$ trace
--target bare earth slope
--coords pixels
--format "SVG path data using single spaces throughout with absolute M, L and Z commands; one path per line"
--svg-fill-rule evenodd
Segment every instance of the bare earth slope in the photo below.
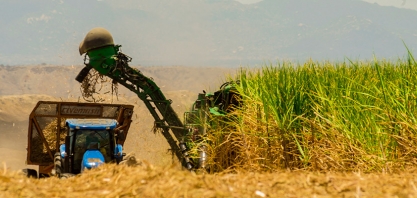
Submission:
M 31 110 L 34 106 L 38 100 L 56 100 L 53 97 L 45 95 L 13 95 L 9 96 L 0 96 L 0 157 L 0 161 L 5 163 L 10 168 L 14 170 L 21 169 L 25 167 L 26 151 L 27 140 L 28 120 Z
M 78 73 L 83 67 L 81 66 L 0 66 L 0 95 L 41 94 L 64 98 L 77 98 L 80 94 L 80 87 L 75 78 Z M 146 76 L 152 78 L 163 92 L 170 91 L 186 90 L 197 93 L 205 89 L 217 89 L 220 84 L 225 81 L 225 76 L 234 73 L 237 69 L 216 67 L 194 67 L 166 66 L 162 67 L 158 66 L 150 67 L 133 67 L 140 70 Z M 133 96 L 131 92 L 124 88 L 120 88 L 118 93 Z

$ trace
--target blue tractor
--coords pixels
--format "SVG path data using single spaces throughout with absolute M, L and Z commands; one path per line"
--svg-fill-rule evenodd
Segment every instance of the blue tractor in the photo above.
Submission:
M 129 129 L 133 112 L 133 105 L 127 105 L 92 103 L 62 102 L 46 101 L 40 101 L 35 107 L 30 116 L 29 126 L 27 156 L 26 164 L 31 165 L 39 165 L 39 177 L 54 175 L 61 177 L 69 177 L 73 175 L 81 173 L 85 170 L 100 166 L 105 163 L 120 163 L 125 155 L 123 152 L 123 145 Z M 37 177 L 37 170 L 29 169 L 24 171 L 30 176 Z
M 68 127 L 68 135 L 64 144 L 60 145 L 60 152 L 55 155 L 53 173 L 59 176 L 66 176 L 62 173 L 77 174 L 83 172 L 84 170 L 93 168 L 105 163 L 114 162 L 119 163 L 123 158 L 123 148 L 121 144 L 117 144 L 117 139 L 123 139 L 123 133 L 116 134 L 114 130 L 117 126 L 117 121 L 113 119 L 67 119 L 66 124 Z M 66 165 L 63 160 L 67 156 L 73 156 L 71 161 Z M 67 171 L 63 170 L 66 168 L 70 169 Z

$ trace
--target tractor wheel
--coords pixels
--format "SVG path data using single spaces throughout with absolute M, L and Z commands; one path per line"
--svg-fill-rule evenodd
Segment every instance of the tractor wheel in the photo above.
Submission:
M 53 175 L 55 175 L 59 177 L 61 176 L 59 175 L 61 175 L 63 171 L 62 170 L 62 160 L 61 156 L 59 152 L 57 152 L 56 154 L 55 152 L 54 159 L 54 168 L 52 172 L 53 172 Z
M 64 173 L 60 174 L 60 178 L 59 176 L 60 179 L 65 179 L 70 178 L 76 176 L 74 174 L 70 173 Z

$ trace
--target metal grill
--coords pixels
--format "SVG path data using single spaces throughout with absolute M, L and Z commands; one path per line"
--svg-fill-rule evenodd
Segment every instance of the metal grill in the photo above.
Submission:
M 46 148 L 46 145 L 43 143 L 42 138 L 36 128 L 34 124 L 33 123 L 32 129 L 31 146 L 31 150 L 30 159 L 33 163 L 37 163 L 41 164 L 44 163 L 48 163 L 52 162 L 52 160 L 49 155 Z
M 119 107 L 109 106 L 104 106 L 103 109 L 103 117 L 110 118 L 117 118 L 115 117 L 119 114 L 118 110 L 119 112 Z
M 40 104 L 35 111 L 35 114 L 38 115 L 57 115 L 57 104 L 53 104 L 43 103 L 44 104 Z
M 57 130 L 57 118 L 53 117 L 36 117 L 36 119 L 38 122 L 38 123 L 50 150 L 53 154 L 56 152 Z

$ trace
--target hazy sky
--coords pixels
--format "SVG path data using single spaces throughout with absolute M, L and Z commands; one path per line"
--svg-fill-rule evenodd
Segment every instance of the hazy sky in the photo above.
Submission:
M 247 4 L 249 12 L 239 9 L 230 9 L 228 4 L 218 7 L 205 5 L 204 13 L 194 12 L 196 4 L 185 5 L 187 1 L 177 1 L 180 12 L 172 11 L 166 6 L 159 10 L 160 3 L 147 2 L 134 9 L 150 9 L 146 12 L 138 12 L 125 8 L 137 2 L 131 0 L 121 4 L 113 4 L 109 1 L 105 4 L 92 1 L 88 5 L 102 5 L 99 9 L 93 10 L 86 8 L 77 15 L 69 14 L 78 9 L 75 2 L 66 0 L 68 6 L 59 4 L 60 0 L 53 0 L 57 3 L 50 6 L 46 1 L 32 0 L 32 4 L 16 11 L 2 4 L 0 8 L 9 20 L 0 20 L 1 27 L 7 26 L 0 34 L 4 41 L 0 48 L 0 64 L 12 65 L 41 63 L 54 64 L 77 64 L 81 58 L 76 50 L 69 52 L 68 48 L 78 49 L 78 44 L 84 37 L 88 27 L 102 26 L 108 28 L 117 38 L 117 43 L 125 44 L 123 49 L 133 58 L 134 64 L 151 65 L 253 65 L 266 60 L 296 59 L 301 61 L 307 58 L 338 60 L 348 57 L 355 59 L 366 59 L 375 55 L 388 58 L 404 55 L 403 40 L 413 51 L 417 51 L 417 24 L 409 23 L 417 16 L 417 12 L 397 8 L 383 9 L 373 3 L 417 10 L 417 0 L 312 0 L 285 0 L 288 4 L 307 11 L 304 15 L 290 10 L 278 9 L 282 0 L 231 0 Z M 341 14 L 330 12 L 322 15 L 309 12 L 310 8 L 301 8 L 304 3 L 317 9 L 328 9 L 330 4 L 337 10 L 343 10 Z M 346 6 L 367 7 L 371 15 L 364 14 L 361 9 L 346 10 Z M 102 13 L 117 13 L 123 10 L 130 10 L 125 15 L 114 18 Z M 0 0 L 7 5 L 19 8 L 19 2 Z M 326 20 L 327 14 L 335 19 Z M 277 8 L 266 9 L 273 4 Z M 276 10 L 281 14 L 270 14 Z M 258 3 L 269 1 L 269 4 Z M 162 27 L 170 31 L 162 31 Z M 244 13 L 251 14 L 248 18 Z
M 376 3 L 382 6 L 393 6 L 401 8 L 412 9 L 417 10 L 417 0 L 363 0 L 363 1 L 371 3 Z M 256 3 L 263 0 L 235 0 L 244 4 L 249 4 Z
M 379 5 L 386 6 L 395 6 L 395 7 L 411 9 L 417 10 L 417 0 L 364 0 L 364 1 L 372 3 L 378 3 Z
M 249 4 L 256 3 L 260 1 L 263 1 L 261 0 L 235 0 L 244 4 Z

